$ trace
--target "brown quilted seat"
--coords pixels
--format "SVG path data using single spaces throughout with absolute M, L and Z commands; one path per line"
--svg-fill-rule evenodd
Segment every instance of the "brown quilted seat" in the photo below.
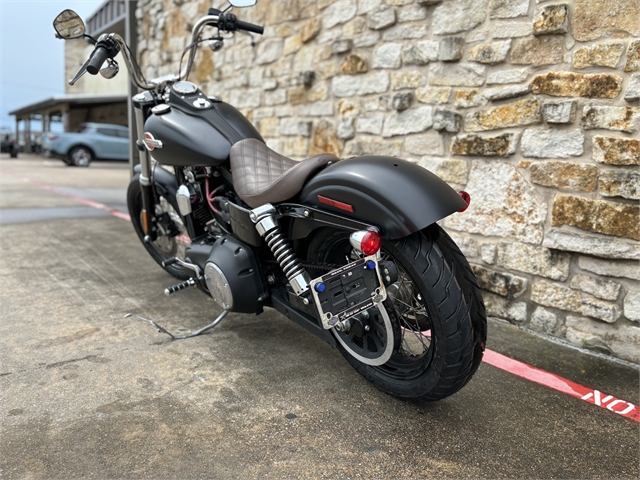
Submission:
M 293 197 L 301 191 L 309 176 L 319 168 L 330 162 L 335 162 L 339 160 L 334 154 L 322 154 L 311 157 L 299 162 L 288 158 L 273 151 L 260 141 L 255 139 L 245 139 L 233 145 L 230 154 L 230 160 L 234 186 L 237 194 L 250 208 L 255 208 L 266 203 L 276 203 L 285 201 Z

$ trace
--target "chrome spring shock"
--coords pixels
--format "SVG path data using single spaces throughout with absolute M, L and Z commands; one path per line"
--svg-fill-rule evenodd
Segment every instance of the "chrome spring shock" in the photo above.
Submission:
M 275 217 L 276 211 L 274 207 L 270 204 L 266 204 L 251 211 L 250 218 L 255 223 L 257 232 L 263 237 L 283 271 L 293 289 L 295 294 L 299 296 L 308 290 L 311 279 L 305 269 L 300 263 L 287 238 L 281 233 L 279 225 Z

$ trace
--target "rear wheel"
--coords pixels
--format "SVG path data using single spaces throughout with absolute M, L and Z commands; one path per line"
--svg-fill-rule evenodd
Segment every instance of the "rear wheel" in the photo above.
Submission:
M 156 240 L 149 242 L 144 241 L 145 235 L 142 220 L 142 194 L 139 182 L 139 175 L 135 175 L 129 185 L 127 196 L 128 207 L 132 223 L 136 232 L 142 243 L 153 259 L 165 270 L 173 276 L 181 280 L 187 280 L 191 275 L 185 268 L 178 264 L 163 266 L 163 261 L 176 257 L 184 260 L 186 248 L 191 244 L 188 234 L 181 218 L 177 212 L 177 201 L 172 195 L 156 195 L 156 207 L 155 212 L 158 232 Z
M 486 315 L 478 286 L 466 260 L 455 244 L 439 226 L 433 225 L 404 239 L 383 242 L 382 258 L 393 262 L 398 272 L 398 281 L 387 288 L 387 298 L 384 305 L 392 324 L 393 338 L 388 338 L 383 344 L 393 343 L 393 353 L 383 365 L 375 365 L 361 361 L 345 348 L 345 332 L 331 331 L 343 340 L 338 347 L 349 363 L 362 375 L 383 391 L 404 398 L 432 401 L 445 398 L 456 392 L 470 380 L 481 362 L 486 340 Z M 309 259 L 312 263 L 327 264 L 345 264 L 355 259 L 345 231 L 323 230 L 311 242 Z M 359 345 L 363 342 L 356 334 L 353 341 Z
M 93 159 L 94 157 L 93 153 L 88 147 L 82 146 L 77 146 L 70 150 L 68 157 L 69 157 L 69 164 L 73 166 L 88 167 Z

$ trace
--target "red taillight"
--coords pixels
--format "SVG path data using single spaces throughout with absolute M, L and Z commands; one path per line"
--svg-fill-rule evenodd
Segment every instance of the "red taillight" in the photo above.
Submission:
M 380 249 L 382 241 L 380 236 L 377 232 L 373 231 L 368 231 L 364 236 L 361 242 L 361 249 L 364 255 L 368 256 L 376 254 Z
M 458 212 L 463 212 L 467 210 L 470 204 L 471 197 L 470 196 L 466 191 L 461 191 L 457 193 L 459 194 L 459 195 L 467 204 L 466 206 L 458 210 Z
M 52 134 L 51 133 L 48 137 L 48 139 L 52 141 L 56 139 L 57 137 L 56 135 Z

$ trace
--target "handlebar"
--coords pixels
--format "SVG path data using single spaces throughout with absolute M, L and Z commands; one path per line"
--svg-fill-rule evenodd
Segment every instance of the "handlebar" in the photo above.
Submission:
M 104 47 L 98 45 L 94 51 L 86 67 L 88 73 L 92 75 L 96 75 L 99 71 L 105 61 L 109 58 L 109 54 L 108 50 Z
M 262 35 L 264 31 L 264 27 L 246 22 L 238 20 L 236 23 L 236 27 L 239 29 L 255 33 Z

